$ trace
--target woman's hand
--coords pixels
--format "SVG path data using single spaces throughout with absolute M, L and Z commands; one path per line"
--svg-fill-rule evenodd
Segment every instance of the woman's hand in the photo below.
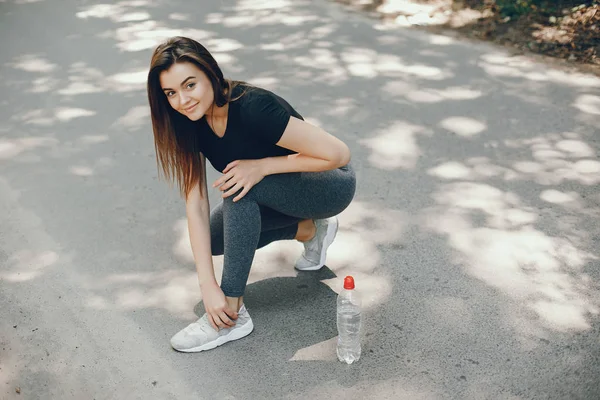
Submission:
M 258 183 L 265 177 L 264 166 L 261 160 L 239 160 L 231 162 L 224 170 L 222 177 L 215 181 L 212 186 L 217 187 L 223 192 L 222 197 L 225 198 L 237 193 L 240 189 L 244 189 L 232 200 L 235 202 L 245 196 L 252 187 Z
M 216 282 L 211 282 L 201 286 L 202 295 L 205 308 L 208 318 L 208 320 L 213 328 L 218 331 L 221 328 L 226 328 L 233 327 L 235 324 L 234 320 L 238 318 L 237 311 L 232 310 L 229 306 L 223 292 Z

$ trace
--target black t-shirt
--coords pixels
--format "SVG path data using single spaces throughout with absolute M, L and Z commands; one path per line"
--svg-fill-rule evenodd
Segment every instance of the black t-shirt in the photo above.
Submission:
M 303 119 L 301 115 L 286 101 L 270 91 L 253 86 L 237 85 L 231 94 L 234 99 L 245 90 L 244 94 L 238 99 L 229 103 L 228 118 L 225 134 L 222 138 L 218 137 L 209 126 L 205 116 L 193 123 L 188 131 L 178 135 L 179 145 L 188 152 L 201 152 L 217 171 L 222 172 L 229 163 L 236 160 L 251 159 L 257 159 L 294 154 L 295 152 L 276 145 L 282 136 L 291 116 Z

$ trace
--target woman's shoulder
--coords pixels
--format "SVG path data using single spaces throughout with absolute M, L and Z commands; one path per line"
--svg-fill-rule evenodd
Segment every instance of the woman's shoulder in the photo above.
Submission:
M 271 91 L 261 87 L 249 84 L 245 82 L 241 82 L 236 85 L 232 91 L 232 97 L 233 101 L 237 101 L 241 106 L 250 106 L 262 102 L 277 101 L 280 97 Z
M 300 115 L 289 102 L 273 91 L 260 87 L 248 84 L 245 84 L 237 86 L 232 93 L 238 96 L 232 98 L 237 99 L 236 101 L 242 115 L 250 115 L 263 114 L 282 113 L 297 116 L 295 117 L 302 118 Z

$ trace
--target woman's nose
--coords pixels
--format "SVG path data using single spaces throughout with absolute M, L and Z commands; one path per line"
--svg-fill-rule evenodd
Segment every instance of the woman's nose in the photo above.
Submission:
M 180 92 L 179 96 L 181 105 L 182 104 L 185 104 L 189 99 L 189 98 L 185 93 L 181 92 Z

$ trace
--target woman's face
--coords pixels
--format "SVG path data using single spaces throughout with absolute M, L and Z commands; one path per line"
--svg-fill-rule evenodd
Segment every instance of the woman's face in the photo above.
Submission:
M 197 66 L 190 62 L 174 63 L 168 70 L 161 72 L 159 78 L 161 86 L 171 106 L 177 111 L 186 116 L 192 121 L 196 121 L 202 118 L 214 102 L 214 95 L 212 86 L 206 74 L 200 70 Z

